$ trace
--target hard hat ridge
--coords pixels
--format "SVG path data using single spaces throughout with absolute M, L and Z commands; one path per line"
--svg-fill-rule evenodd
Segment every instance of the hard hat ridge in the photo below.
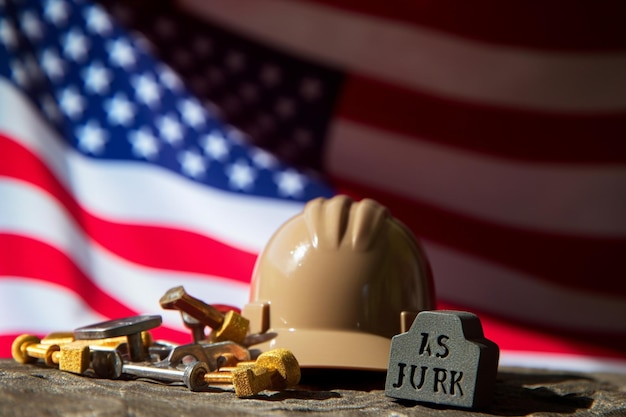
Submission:
M 304 217 L 311 240 L 318 248 L 337 249 L 344 246 L 356 251 L 362 252 L 370 250 L 376 241 L 384 226 L 384 222 L 389 218 L 388 210 L 374 200 L 366 199 L 356 202 L 346 196 L 337 196 L 332 199 L 318 198 L 307 203 L 304 210 Z

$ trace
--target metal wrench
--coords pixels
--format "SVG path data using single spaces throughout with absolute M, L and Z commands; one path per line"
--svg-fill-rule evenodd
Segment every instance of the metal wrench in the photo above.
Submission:
M 152 379 L 167 382 L 183 382 L 191 391 L 198 391 L 207 387 L 204 377 L 210 370 L 206 363 L 202 362 L 195 362 L 182 369 L 159 367 L 147 364 L 128 363 L 124 363 L 120 352 L 115 349 L 95 347 L 92 351 L 92 367 L 97 376 L 102 378 L 117 379 L 123 374 Z
M 187 363 L 183 360 L 188 357 L 192 357 L 197 361 L 203 362 L 207 364 L 210 370 L 216 370 L 218 367 L 218 361 L 220 357 L 227 354 L 232 355 L 239 361 L 249 361 L 251 358 L 249 350 L 238 344 L 230 341 L 211 343 L 194 343 L 172 347 L 166 358 L 155 363 L 154 366 L 159 367 L 167 367 L 176 368 Z

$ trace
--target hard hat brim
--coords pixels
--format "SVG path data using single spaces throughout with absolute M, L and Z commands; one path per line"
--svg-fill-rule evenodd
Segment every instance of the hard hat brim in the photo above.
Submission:
M 328 368 L 382 371 L 386 371 L 388 367 L 389 355 L 391 344 L 391 339 L 365 332 L 310 329 L 269 329 L 267 333 L 273 333 L 277 336 L 266 342 L 250 347 L 264 351 L 279 348 L 285 348 L 291 350 L 302 368 Z

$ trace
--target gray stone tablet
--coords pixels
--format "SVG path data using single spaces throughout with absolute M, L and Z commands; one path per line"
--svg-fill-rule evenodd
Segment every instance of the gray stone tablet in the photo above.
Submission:
M 487 406 L 491 401 L 495 384 L 499 357 L 499 347 L 484 337 L 481 323 L 478 317 L 472 313 L 453 311 L 424 311 L 419 313 L 408 332 L 393 337 L 384 393 L 389 397 L 468 408 L 479 408 Z

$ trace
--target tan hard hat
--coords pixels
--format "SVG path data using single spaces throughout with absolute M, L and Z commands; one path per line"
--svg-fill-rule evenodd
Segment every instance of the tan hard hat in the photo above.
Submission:
M 431 271 L 424 251 L 407 228 L 388 213 L 387 209 L 375 201 L 367 199 L 356 202 L 345 196 L 338 196 L 331 199 L 318 198 L 307 203 L 303 212 L 290 219 L 277 230 L 258 258 L 252 279 L 250 303 L 244 307 L 242 314 L 251 320 L 251 332 L 266 332 L 271 339 L 256 347 L 262 350 L 286 348 L 293 352 L 302 367 L 383 370 L 387 369 L 391 337 L 408 329 L 418 311 L 434 309 L 434 293 Z M 401 326 L 402 318 L 408 322 Z

